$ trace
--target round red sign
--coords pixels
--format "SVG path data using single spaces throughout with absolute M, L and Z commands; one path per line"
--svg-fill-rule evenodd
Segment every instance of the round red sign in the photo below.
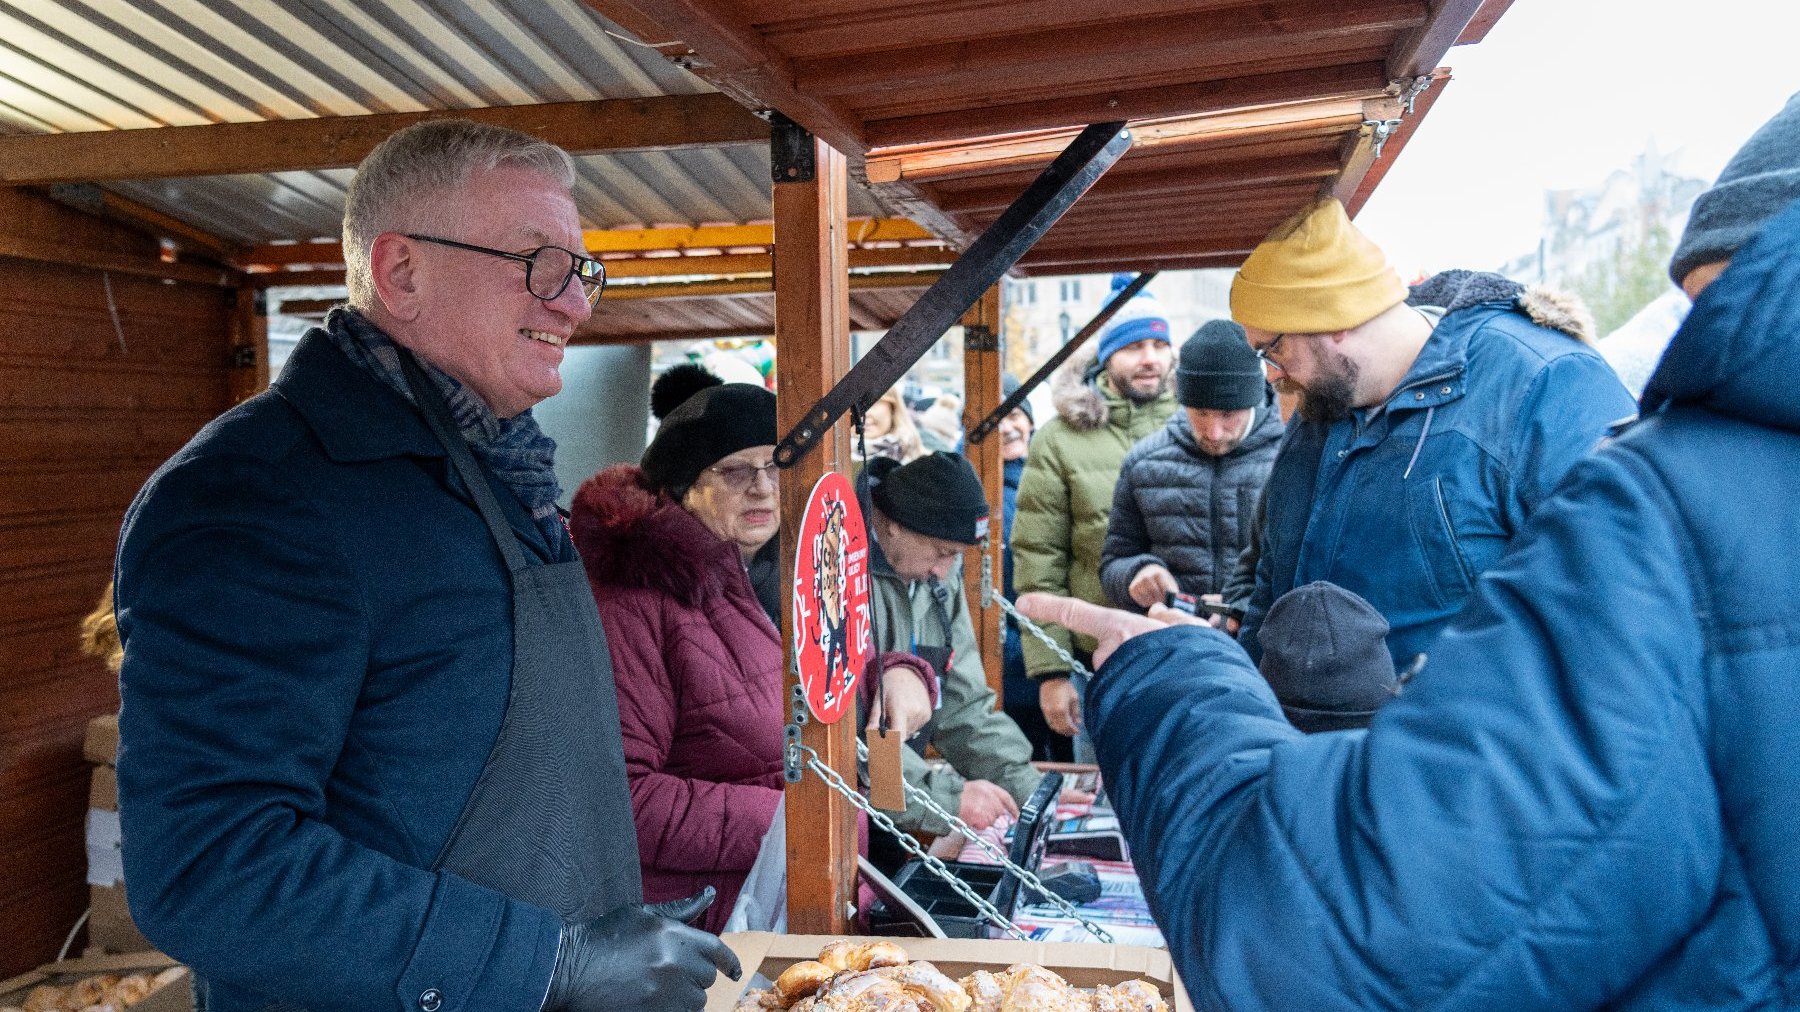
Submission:
M 861 676 L 872 651 L 868 543 L 863 518 L 850 482 L 841 474 L 828 471 L 812 489 L 800 527 L 792 588 L 795 662 L 810 712 L 823 723 L 833 723 L 853 710 Z

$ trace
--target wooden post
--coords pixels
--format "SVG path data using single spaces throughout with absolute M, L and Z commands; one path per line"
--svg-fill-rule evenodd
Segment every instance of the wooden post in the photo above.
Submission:
M 986 418 L 1002 401 L 1002 358 L 1000 344 L 1003 314 L 1000 283 L 995 284 L 964 314 L 964 429 L 969 430 Z M 975 443 L 965 442 L 965 453 L 988 495 L 991 534 L 987 548 L 996 592 L 1003 587 L 1003 472 L 998 436 Z M 966 591 L 987 681 L 994 690 L 999 705 L 1003 683 L 1003 626 L 999 608 L 981 608 L 981 557 L 979 552 L 967 556 L 964 571 Z
M 783 180 L 808 175 L 802 169 L 787 177 L 779 156 L 773 202 L 775 250 L 778 432 L 790 432 L 850 367 L 847 246 L 847 171 L 845 155 L 789 124 L 776 129 L 796 131 L 800 161 L 809 153 L 815 168 L 810 179 Z M 789 929 L 792 933 L 847 933 L 855 892 L 858 843 L 855 809 L 809 770 L 786 790 Z M 850 474 L 849 425 L 840 424 L 809 453 L 781 472 L 781 567 L 784 589 L 792 579 L 800 523 L 811 488 L 828 469 Z M 802 741 L 851 785 L 856 784 L 855 721 L 853 714 L 829 726 L 810 720 L 803 728 Z M 782 622 L 788 709 L 799 681 L 793 665 L 793 604 L 791 590 L 782 593 Z
M 233 404 L 240 403 L 267 388 L 270 381 L 267 296 L 265 291 L 246 286 L 238 288 L 232 322 L 229 371 L 230 398 Z

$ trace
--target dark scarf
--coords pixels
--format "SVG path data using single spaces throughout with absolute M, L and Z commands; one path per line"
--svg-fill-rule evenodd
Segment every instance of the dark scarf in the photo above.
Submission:
M 423 373 L 438 385 L 459 431 L 475 457 L 509 488 L 554 544 L 561 542 L 561 522 L 556 505 L 562 492 L 553 469 L 555 443 L 541 429 L 529 409 L 509 419 L 500 419 L 472 390 L 415 355 Z M 350 306 L 332 308 L 325 321 L 324 330 L 347 357 L 409 402 L 414 403 L 401 366 L 398 346 L 385 333 Z

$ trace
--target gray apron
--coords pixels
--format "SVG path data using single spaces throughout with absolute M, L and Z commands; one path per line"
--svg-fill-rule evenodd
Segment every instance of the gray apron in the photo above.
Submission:
M 554 911 L 564 922 L 582 922 L 642 899 L 639 856 L 624 764 L 613 672 L 601 622 L 581 561 L 530 565 L 486 478 L 460 435 L 436 386 L 425 379 L 409 353 L 399 355 L 415 401 L 477 507 L 509 571 L 513 601 L 513 659 L 508 703 L 495 743 L 447 841 L 431 866 L 524 902 Z M 209 981 L 196 980 L 195 1008 L 205 1012 L 211 997 Z M 261 1012 L 306 1012 L 298 1003 L 278 1002 L 262 1006 Z M 420 1008 L 436 1008 L 436 1000 L 421 995 Z
M 553 910 L 566 922 L 582 922 L 642 899 L 640 866 L 625 769 L 612 667 L 599 614 L 580 560 L 530 566 L 485 476 L 457 431 L 436 386 L 426 381 L 408 353 L 401 358 L 413 397 L 477 506 L 511 574 L 514 658 L 507 711 L 483 770 L 432 870 L 446 870 L 517 900 Z

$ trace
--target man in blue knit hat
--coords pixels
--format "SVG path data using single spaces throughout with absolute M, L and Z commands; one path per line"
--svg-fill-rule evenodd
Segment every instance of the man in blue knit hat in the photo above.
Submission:
M 1019 592 L 1046 591 L 1108 605 L 1099 575 L 1115 487 L 1126 453 L 1140 440 L 1162 429 L 1177 406 L 1170 389 L 1174 360 L 1168 323 L 1148 295 L 1133 300 L 1103 335 L 1092 358 L 1077 354 L 1052 381 L 1056 415 L 1036 433 L 1020 484 L 1012 538 L 1015 588 Z M 1069 665 L 1033 636 L 1022 638 L 1027 673 L 1039 684 L 1039 704 L 1051 729 L 1073 738 L 1080 727 L 1079 687 L 1071 682 Z M 1092 641 L 1053 626 L 1048 632 L 1080 660 L 1092 649 Z

